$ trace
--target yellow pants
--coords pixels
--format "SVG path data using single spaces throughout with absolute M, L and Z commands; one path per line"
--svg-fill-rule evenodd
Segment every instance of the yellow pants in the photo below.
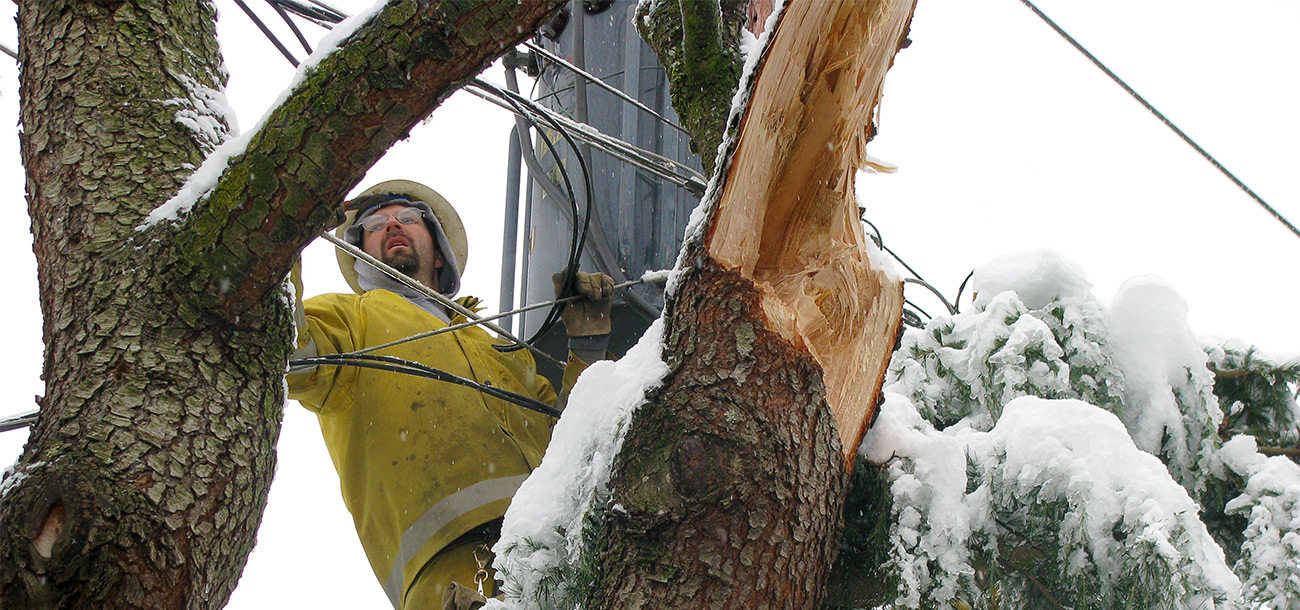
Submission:
M 474 554 L 477 549 L 479 560 L 485 562 L 488 575 L 483 585 L 484 596 L 491 597 L 496 593 L 493 589 L 495 573 L 490 564 L 491 554 L 485 550 L 481 542 L 472 541 L 444 549 L 434 556 L 422 569 L 419 575 L 406 594 L 401 610 L 442 610 L 444 593 L 448 585 L 454 582 L 471 589 L 476 589 L 475 576 L 480 568 Z

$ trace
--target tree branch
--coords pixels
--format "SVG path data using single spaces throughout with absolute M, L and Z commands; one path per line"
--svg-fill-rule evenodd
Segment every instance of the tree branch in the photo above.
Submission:
M 1057 610 L 1069 610 L 1056 600 L 1052 592 L 1045 587 L 1043 583 L 1027 570 L 1018 565 L 1006 560 L 999 560 L 999 564 L 1003 567 L 1009 569 L 1022 575 L 1044 598 L 1051 606 Z
M 864 134 L 884 77 L 915 7 L 912 0 L 807 0 L 788 4 L 778 31 L 769 39 L 765 62 L 746 84 L 748 104 L 728 125 L 736 130 L 714 171 L 714 184 L 679 258 L 680 279 L 665 299 L 663 355 L 670 371 L 633 415 L 612 469 L 609 503 L 619 509 L 592 516 L 600 571 L 581 604 L 588 608 L 816 608 L 838 549 L 836 544 L 851 460 L 877 405 L 879 389 L 900 323 L 903 285 L 872 264 L 858 219 L 852 178 L 863 159 Z
M 407 0 L 390 3 L 309 72 L 300 86 L 271 114 L 259 132 L 252 135 L 245 150 L 232 159 L 217 184 L 180 225 L 169 227 L 181 258 L 177 269 L 192 290 L 229 321 L 263 302 L 264 297 L 281 282 L 301 249 L 323 231 L 336 224 L 344 197 L 393 143 L 404 137 L 447 96 L 528 35 L 561 4 L 563 0 L 496 0 L 427 2 Z
M 723 52 L 722 36 L 720 28 L 722 18 L 719 0 L 697 0 L 679 3 L 683 33 L 682 40 L 683 56 L 686 61 L 683 67 L 687 78 L 696 78 L 707 77 L 703 72 L 704 65 L 715 55 Z
M 1260 453 L 1267 456 L 1279 456 L 1300 457 L 1300 448 L 1289 448 L 1267 447 L 1258 447 L 1259 454 Z
M 718 146 L 721 142 L 733 94 L 738 86 L 742 65 L 739 43 L 740 31 L 745 22 L 746 0 L 671 0 L 662 2 L 640 4 L 636 20 L 638 31 L 660 58 L 669 82 L 674 107 L 684 128 L 692 135 L 691 149 L 700 157 L 706 173 L 713 173 Z

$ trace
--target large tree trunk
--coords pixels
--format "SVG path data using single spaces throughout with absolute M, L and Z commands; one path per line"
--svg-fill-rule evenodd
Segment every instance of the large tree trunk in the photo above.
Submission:
M 882 79 L 905 35 L 913 0 L 791 1 L 786 7 L 756 79 L 746 85 L 752 97 L 736 128 L 716 187 L 706 198 L 707 220 L 684 248 L 685 276 L 667 303 L 665 353 L 671 375 L 635 414 L 611 478 L 611 508 L 600 512 L 592 564 L 595 576 L 586 607 L 601 609 L 668 608 L 811 608 L 817 605 L 834 558 L 849 465 L 876 405 L 886 364 L 899 328 L 902 299 L 901 283 L 871 263 L 858 218 L 852 178 L 861 164 Z
M 210 109 L 223 84 L 210 2 L 26 0 L 19 5 L 23 146 L 44 321 L 46 391 L 39 420 L 15 469 L 0 485 L 0 608 L 218 608 L 225 604 L 252 547 L 270 483 L 284 394 L 283 376 L 294 327 L 280 284 L 297 253 L 339 213 L 342 199 L 383 152 L 459 85 L 536 28 L 561 0 L 478 2 L 393 1 L 311 74 L 186 215 L 138 229 L 150 211 L 169 199 L 225 134 L 224 118 Z M 190 130 L 177 119 L 211 126 L 210 130 Z

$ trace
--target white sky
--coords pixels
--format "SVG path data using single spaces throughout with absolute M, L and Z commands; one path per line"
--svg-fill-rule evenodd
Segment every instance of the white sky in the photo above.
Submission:
M 898 174 L 863 176 L 858 186 L 886 243 L 951 298 L 970 269 L 997 256 L 1032 248 L 1053 247 L 1084 267 L 1099 297 L 1108 301 L 1125 278 L 1154 273 L 1175 285 L 1188 301 L 1191 326 L 1201 334 L 1237 337 L 1279 354 L 1300 354 L 1300 326 L 1295 321 L 1299 241 L 1015 0 L 920 0 L 912 30 L 912 47 L 900 53 L 886 83 L 880 135 L 869 152 L 900 167 Z M 1288 218 L 1300 223 L 1300 112 L 1300 37 L 1300 5 L 1291 0 L 1243 0 L 1230 5 L 1206 0 L 1040 0 L 1039 6 Z M 385 608 L 388 604 L 363 557 L 314 419 L 294 403 L 286 407 L 277 476 L 258 543 L 229 607 Z M 459 208 L 471 235 L 465 290 L 496 306 L 508 115 L 468 95 L 456 94 L 391 152 L 361 186 L 402 176 L 434 186 Z M 17 141 L 17 71 L 12 61 L 0 56 L 0 116 L 11 117 L 0 141 L 0 201 L 7 201 L 9 223 L 0 224 L 0 247 L 8 263 L 9 344 L 0 356 L 4 393 L 0 416 L 28 410 L 42 390 L 39 308 Z M 219 28 L 231 77 L 229 95 L 243 126 L 253 125 L 290 77 L 291 69 L 230 0 L 216 0 L 223 19 Z M 310 247 L 304 274 L 308 293 L 346 290 L 327 246 Z M 26 434 L 0 433 L 0 462 L 16 458 Z M 909 288 L 909 297 L 933 314 L 943 309 L 933 298 Z M 13 19 L 0 19 L 0 42 L 16 47 Z M 338 0 L 339 8 L 355 14 L 367 3 L 358 0 Z

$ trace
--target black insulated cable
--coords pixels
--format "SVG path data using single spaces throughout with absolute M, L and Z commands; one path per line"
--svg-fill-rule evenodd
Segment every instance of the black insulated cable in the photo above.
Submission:
M 1145 108 L 1154 115 L 1191 147 L 1255 201 L 1268 213 L 1298 237 L 1300 237 L 1300 230 L 1250 188 L 1162 113 L 1131 87 L 1029 0 L 1020 0 L 1024 4 L 1059 35 L 1081 53 Z
M 291 30 L 308 55 L 312 54 L 312 49 L 306 38 L 293 20 L 289 16 L 281 4 L 272 0 L 268 0 L 268 4 L 273 8 Z
M 243 0 L 234 0 L 237 4 L 257 26 L 265 36 L 295 68 L 299 66 L 299 62 L 251 9 Z
M 395 357 L 355 354 L 333 354 L 292 360 L 288 363 L 291 368 L 307 368 L 325 365 L 348 366 L 381 370 L 422 377 L 463 386 L 542 414 L 558 419 L 562 413 L 559 409 L 530 397 L 458 376 L 429 366 Z

